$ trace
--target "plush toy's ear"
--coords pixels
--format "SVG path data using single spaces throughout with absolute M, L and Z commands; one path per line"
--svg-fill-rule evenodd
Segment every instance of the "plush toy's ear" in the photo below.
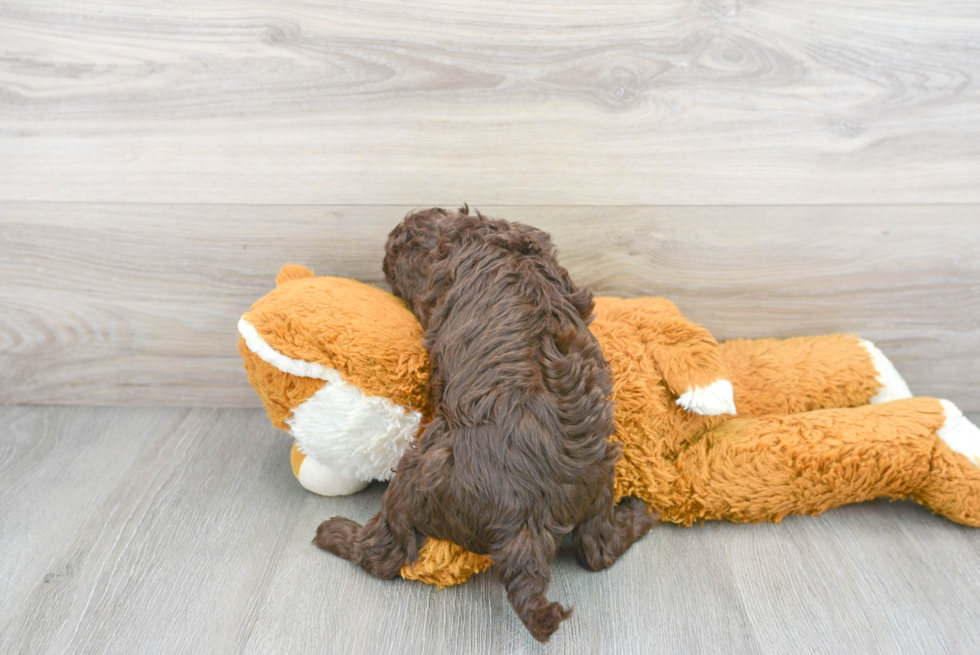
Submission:
M 288 281 L 306 278 L 313 278 L 314 274 L 313 270 L 307 268 L 301 265 L 291 264 L 287 264 L 282 267 L 277 276 L 276 281 L 277 287 Z

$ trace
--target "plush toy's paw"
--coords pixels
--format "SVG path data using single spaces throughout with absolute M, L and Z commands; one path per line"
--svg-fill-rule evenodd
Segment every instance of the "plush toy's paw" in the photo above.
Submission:
M 872 405 L 902 399 L 911 398 L 912 394 L 907 384 L 887 356 L 870 341 L 862 339 L 858 343 L 867 350 L 877 372 L 878 392 L 870 401 Z
M 940 400 L 946 416 L 945 422 L 938 432 L 938 436 L 953 450 L 963 455 L 973 464 L 980 467 L 980 429 L 962 414 L 958 407 L 950 401 Z
M 689 412 L 707 416 L 711 416 L 737 413 L 734 400 L 734 390 L 731 382 L 727 380 L 718 380 L 706 387 L 693 387 L 678 397 L 676 403 Z
M 325 496 L 334 496 L 349 495 L 359 492 L 368 486 L 369 482 L 343 476 L 302 453 L 295 443 L 290 456 L 292 469 L 301 486 L 314 493 Z

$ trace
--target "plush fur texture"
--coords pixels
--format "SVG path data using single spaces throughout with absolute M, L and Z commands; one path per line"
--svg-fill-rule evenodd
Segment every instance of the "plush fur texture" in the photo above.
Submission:
M 884 397 L 902 398 L 908 389 L 884 354 L 852 335 L 835 335 L 786 339 L 734 340 L 718 344 L 708 331 L 686 319 L 670 301 L 662 298 L 597 298 L 591 329 L 612 372 L 615 432 L 611 439 L 622 445 L 623 455 L 616 463 L 615 498 L 639 497 L 665 521 L 686 525 L 702 520 L 777 521 L 788 514 L 813 514 L 841 505 L 883 496 L 912 498 L 933 511 L 961 524 L 980 527 L 980 431 L 950 403 L 929 398 L 910 398 L 868 405 Z M 348 279 L 319 277 L 303 267 L 284 266 L 277 287 L 244 315 L 270 347 L 289 358 L 319 363 L 338 371 L 346 382 L 428 417 L 429 366 L 421 325 L 400 299 L 373 287 Z M 295 409 L 309 400 L 325 382 L 281 371 L 252 352 L 242 337 L 239 346 L 251 383 L 262 399 L 274 425 L 283 429 Z M 414 562 L 406 557 L 400 576 L 442 586 L 456 584 L 494 564 L 488 556 L 466 550 L 462 545 L 417 534 L 413 547 L 424 541 Z M 706 388 L 719 380 L 731 380 L 738 415 L 708 416 L 687 410 L 676 403 L 689 389 Z M 341 521 L 342 530 L 349 530 L 359 557 L 365 544 L 385 545 L 381 529 L 367 532 Z M 465 502 L 484 502 L 479 498 L 466 498 L 453 505 L 450 498 L 433 510 L 468 520 L 478 512 Z
M 417 436 L 421 418 L 420 411 L 406 409 L 385 397 L 366 395 L 358 386 L 348 383 L 337 370 L 318 363 L 292 359 L 273 349 L 243 317 L 239 322 L 239 331 L 251 353 L 278 370 L 296 377 L 323 380 L 324 384 L 306 400 L 294 408 L 285 422 L 303 454 L 312 455 L 317 462 L 330 462 L 329 470 L 325 467 L 317 473 L 322 482 L 315 487 L 324 490 L 331 470 L 337 477 L 338 491 L 358 487 L 352 481 L 388 480 L 405 449 Z
M 255 303 L 239 322 L 239 350 L 253 386 L 258 391 L 274 425 L 291 433 L 303 453 L 312 457 L 300 479 L 306 488 L 325 495 L 354 493 L 373 480 L 388 480 L 406 447 L 416 438 L 425 400 L 423 380 L 428 378 L 428 357 L 421 343 L 422 331 L 417 321 L 402 303 L 385 292 L 351 280 L 334 278 L 329 285 L 302 266 L 284 266 L 277 280 L 277 289 Z M 355 295 L 364 302 L 353 305 L 343 300 Z M 322 308 L 333 308 L 324 315 Z
M 879 373 L 859 338 L 845 335 L 785 339 L 733 340 L 715 346 L 726 374 L 733 383 L 739 416 L 704 416 L 682 410 L 666 387 L 660 361 L 670 355 L 660 346 L 649 348 L 653 334 L 674 333 L 679 314 L 670 302 L 659 298 L 632 299 L 598 298 L 593 329 L 614 373 L 615 439 L 623 445 L 624 455 L 617 464 L 615 486 L 618 497 L 637 496 L 657 512 L 661 521 L 689 525 L 701 520 L 778 521 L 790 514 L 816 514 L 841 505 L 882 497 L 909 498 L 958 523 L 980 528 L 980 461 L 966 453 L 980 453 L 980 433 L 951 403 L 920 397 L 869 405 L 880 392 Z M 418 563 L 404 568 L 401 576 L 444 586 L 458 583 L 491 564 L 484 557 L 429 540 Z M 688 337 L 700 341 L 699 327 L 688 324 Z
M 621 449 L 608 438 L 614 433 L 611 378 L 600 347 L 587 325 L 594 309 L 590 292 L 578 289 L 558 262 L 547 234 L 522 224 L 436 209 L 409 215 L 389 236 L 383 270 L 393 290 L 408 303 L 424 328 L 431 369 L 428 391 L 432 418 L 416 444 L 405 452 L 384 498 L 382 510 L 363 527 L 338 516 L 321 524 L 314 543 L 381 577 L 393 577 L 416 560 L 426 537 L 446 540 L 489 558 L 518 616 L 536 639 L 546 641 L 571 611 L 544 597 L 550 578 L 550 563 L 563 537 L 571 532 L 580 564 L 592 570 L 607 568 L 655 522 L 642 501 L 631 497 L 614 506 L 614 466 Z

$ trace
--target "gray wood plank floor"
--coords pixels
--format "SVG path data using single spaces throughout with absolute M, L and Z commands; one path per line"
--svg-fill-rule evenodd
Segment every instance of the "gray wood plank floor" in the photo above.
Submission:
M 955 525 L 911 503 L 879 501 L 830 511 L 818 517 L 791 517 L 779 525 L 706 524 L 692 528 L 659 526 L 608 572 L 587 573 L 565 552 L 555 561 L 550 596 L 575 607 L 575 613 L 546 647 L 533 643 L 508 606 L 502 589 L 486 573 L 458 588 L 440 591 L 412 581 L 379 581 L 310 545 L 317 522 L 338 513 L 363 521 L 378 508 L 383 485 L 343 500 L 316 497 L 299 488 L 288 468 L 289 439 L 273 430 L 261 410 L 82 407 L 3 407 L 0 418 L 0 652 L 7 653 L 683 653 L 967 653 L 980 649 L 980 531 Z

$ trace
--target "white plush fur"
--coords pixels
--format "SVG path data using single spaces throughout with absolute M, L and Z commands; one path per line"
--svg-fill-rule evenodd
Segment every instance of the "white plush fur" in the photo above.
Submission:
M 879 385 L 879 391 L 870 401 L 871 405 L 902 399 L 911 398 L 912 394 L 907 384 L 889 359 L 870 341 L 861 339 L 860 344 L 868 351 L 877 372 L 876 379 Z
M 326 380 L 332 382 L 343 381 L 338 371 L 318 363 L 294 359 L 281 354 L 269 345 L 243 316 L 238 323 L 238 329 L 249 349 L 263 360 L 281 371 L 297 376 Z
M 730 381 L 721 379 L 705 387 L 693 387 L 678 397 L 676 403 L 689 412 L 709 416 L 728 414 L 736 414 L 733 385 Z
M 345 477 L 340 475 L 316 461 L 311 457 L 305 457 L 297 474 L 297 479 L 304 488 L 316 494 L 327 496 L 336 496 L 349 495 L 359 492 L 368 486 L 369 482 Z
M 357 387 L 341 380 L 327 383 L 311 397 L 293 410 L 292 416 L 286 421 L 301 451 L 344 476 L 364 480 L 389 480 L 393 475 L 393 471 L 405 449 L 410 445 L 418 432 L 421 416 L 418 411 L 409 411 L 385 398 L 367 395 Z
M 301 452 L 342 478 L 364 481 L 391 479 L 394 468 L 404 451 L 417 435 L 421 417 L 421 412 L 406 409 L 386 398 L 366 395 L 361 389 L 345 381 L 337 370 L 319 364 L 290 358 L 273 349 L 243 317 L 238 326 L 247 346 L 264 361 L 287 373 L 294 375 L 324 380 L 325 384 L 312 396 L 293 410 L 292 415 L 286 420 Z
M 945 413 L 945 422 L 938 432 L 938 436 L 953 450 L 965 456 L 975 465 L 980 466 L 980 429 L 962 414 L 958 407 L 950 401 L 940 400 Z

